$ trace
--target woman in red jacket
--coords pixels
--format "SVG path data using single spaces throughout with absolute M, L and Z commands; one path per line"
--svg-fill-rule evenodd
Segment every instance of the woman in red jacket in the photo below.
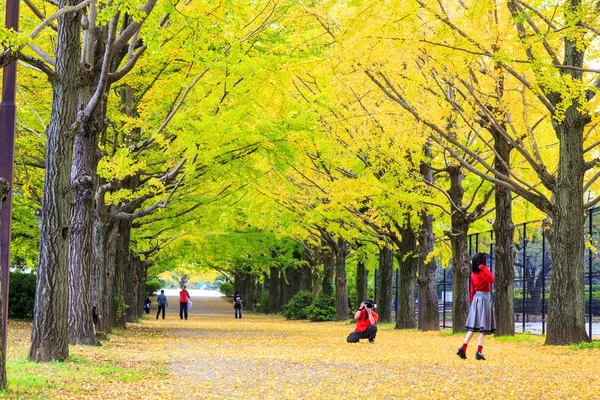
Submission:
M 180 292 L 180 296 L 179 300 L 180 304 L 180 319 L 188 319 L 188 311 L 189 293 L 186 288 L 186 286 L 182 286 L 182 290 Z
M 485 360 L 482 350 L 486 334 L 495 333 L 496 328 L 491 295 L 491 285 L 495 280 L 493 275 L 486 265 L 486 256 L 482 253 L 478 253 L 473 257 L 472 264 L 472 272 L 470 276 L 470 300 L 471 304 L 465 328 L 467 332 L 464 343 L 458 350 L 456 354 L 461 358 L 466 359 L 466 351 L 468 344 L 475 332 L 479 332 L 478 343 L 478 348 L 475 356 L 477 360 Z

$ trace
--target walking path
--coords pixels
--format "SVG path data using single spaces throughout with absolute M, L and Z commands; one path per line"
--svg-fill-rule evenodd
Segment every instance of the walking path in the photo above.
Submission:
M 246 312 L 241 320 L 234 319 L 231 301 L 218 297 L 197 297 L 192 293 L 193 306 L 188 320 L 180 320 L 178 299 L 171 297 L 166 320 L 145 319 L 143 324 L 154 330 L 158 328 L 164 335 L 165 350 L 171 367 L 171 377 L 165 377 L 165 398 L 198 399 L 330 399 L 370 398 L 385 399 L 410 398 L 567 398 L 600 398 L 598 379 L 600 375 L 599 349 L 577 350 L 571 347 L 557 347 L 543 346 L 542 338 L 531 336 L 516 342 L 498 338 L 489 338 L 484 349 L 487 361 L 474 360 L 475 341 L 468 347 L 468 360 L 461 360 L 454 354 L 464 336 L 437 332 L 399 331 L 381 323 L 375 346 L 367 343 L 349 344 L 344 341 L 355 325 L 345 322 L 312 323 L 305 321 L 287 321 L 278 316 L 268 316 Z

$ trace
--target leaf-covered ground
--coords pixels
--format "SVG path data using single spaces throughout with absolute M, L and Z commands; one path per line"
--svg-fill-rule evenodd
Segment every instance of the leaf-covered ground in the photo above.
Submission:
M 346 323 L 312 323 L 304 321 L 286 321 L 281 318 L 247 313 L 242 320 L 235 320 L 230 304 L 219 298 L 204 298 L 195 300 L 188 321 L 179 321 L 174 299 L 165 320 L 156 320 L 153 315 L 115 335 L 100 348 L 74 347 L 71 361 L 41 365 L 26 362 L 28 324 L 12 324 L 9 354 L 9 371 L 10 387 L 5 396 L 9 398 L 196 399 L 270 399 L 425 398 L 429 399 L 446 398 L 600 398 L 600 348 L 544 347 L 542 337 L 519 335 L 511 340 L 489 338 L 484 349 L 487 361 L 474 360 L 475 342 L 469 347 L 467 360 L 461 360 L 454 353 L 462 341 L 462 336 L 433 332 L 397 331 L 391 326 L 381 325 L 375 346 L 365 342 L 350 345 L 344 341 L 354 325 Z

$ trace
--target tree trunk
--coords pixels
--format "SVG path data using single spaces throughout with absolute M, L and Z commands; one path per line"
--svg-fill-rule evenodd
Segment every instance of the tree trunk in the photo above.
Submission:
M 114 290 L 115 256 L 115 243 L 117 231 L 117 225 L 111 222 L 103 222 L 97 215 L 94 221 L 93 241 L 92 286 L 92 305 L 96 307 L 99 318 L 96 326 L 96 330 L 105 334 L 112 332 L 112 301 Z
M 301 270 L 302 277 L 301 278 L 300 290 L 307 291 L 311 291 L 312 289 L 312 269 L 310 265 L 304 265 Z
M 375 301 L 377 305 L 377 312 L 379 316 L 379 321 L 388 323 L 393 321 L 393 294 L 392 290 L 393 284 L 394 272 L 393 251 L 389 246 L 384 246 L 379 253 L 379 270 L 377 287 L 379 288 Z
M 453 293 L 452 315 L 453 333 L 463 332 L 465 327 L 468 311 L 470 306 L 469 299 L 469 275 L 470 271 L 469 260 L 467 249 L 467 235 L 469 227 L 469 222 L 463 209 L 452 208 L 451 223 L 452 230 L 448 234 L 451 243 L 452 253 Z M 464 193 L 462 186 L 462 181 L 464 177 L 462 170 L 458 167 L 447 167 L 450 179 L 450 188 L 449 193 L 454 205 L 460 208 L 462 205 Z
M 357 310 L 360 306 L 361 302 L 368 299 L 368 278 L 369 272 L 366 268 L 363 260 L 358 260 L 357 264 L 356 273 L 356 293 L 355 306 Z
M 440 327 L 437 291 L 435 275 L 437 268 L 434 258 L 428 259 L 434 249 L 433 220 L 433 216 L 426 212 L 421 212 L 421 225 L 418 234 L 418 242 L 419 260 L 421 264 L 421 270 L 417 280 L 421 293 L 421 300 L 422 322 L 421 327 L 422 331 L 439 331 Z
M 269 300 L 268 313 L 277 313 L 279 310 L 278 306 L 279 294 L 279 279 L 280 267 L 270 267 L 269 284 Z
M 348 244 L 343 238 L 338 238 L 337 245 L 335 251 L 335 274 L 336 320 L 345 320 L 349 318 L 349 312 L 346 267 L 346 258 L 348 254 Z
M 555 210 L 548 236 L 552 261 L 551 283 L 550 287 L 548 313 L 548 324 L 546 344 L 557 345 L 566 345 L 590 340 L 585 329 L 585 308 L 584 257 L 584 226 L 583 179 L 585 171 L 583 148 L 583 133 L 585 122 L 575 104 L 567 109 L 563 122 L 553 121 L 560 145 L 560 161 L 558 167 L 558 175 L 554 192 L 556 198 Z M 566 52 L 576 50 L 567 48 Z
M 417 258 L 414 252 L 417 248 L 417 239 L 415 234 L 410 225 L 410 216 L 406 216 L 407 221 L 401 232 L 401 240 L 398 244 L 398 253 L 396 256 L 399 266 L 399 271 L 400 279 L 398 293 L 399 291 L 396 319 L 395 329 L 413 329 L 417 327 L 417 321 L 415 313 L 415 290 L 417 267 Z
M 335 271 L 335 258 L 330 246 L 329 247 L 325 241 L 323 241 L 320 251 L 323 267 L 322 294 L 325 296 L 329 297 L 333 295 L 333 279 Z
M 515 335 L 515 329 L 513 305 L 514 299 L 514 255 L 513 251 L 514 233 L 515 228 L 512 219 L 512 206 L 511 191 L 498 184 L 495 188 L 495 200 L 496 218 L 493 225 L 494 232 L 495 276 L 495 294 L 494 305 L 497 329 L 496 336 Z M 494 147 L 497 154 L 493 164 L 497 172 L 507 176 L 511 173 L 504 163 L 510 161 L 511 146 L 502 134 L 492 129 L 495 141 Z
M 129 248 L 131 228 L 131 222 L 126 220 L 122 220 L 117 223 L 118 232 L 116 236 L 115 249 L 115 254 L 114 294 L 112 299 L 113 309 L 111 314 L 114 318 L 113 323 L 115 327 L 126 328 L 127 303 L 126 296 L 129 296 L 128 287 L 134 283 L 127 282 L 131 278 L 129 269 Z
M 87 125 L 83 126 L 75 138 L 73 164 L 71 174 L 71 182 L 73 189 L 74 197 L 71 203 L 70 218 L 71 233 L 69 253 L 69 344 L 93 345 L 95 341 L 91 311 L 91 294 L 92 234 L 92 228 L 94 217 L 94 194 L 96 190 L 98 155 L 97 143 L 100 130 L 104 129 L 103 123 L 93 120 Z M 87 86 L 87 90 L 81 89 L 89 95 L 81 95 L 80 104 L 86 104 L 89 100 L 91 88 Z M 101 106 L 100 111 L 105 107 Z
M 70 234 L 69 225 L 70 172 L 73 152 L 73 136 L 72 127 L 76 120 L 77 110 L 77 85 L 80 54 L 80 12 L 64 14 L 58 18 L 57 31 L 55 78 L 53 85 L 53 101 L 50 121 L 46 133 L 47 139 L 44 193 L 42 209 L 36 293 L 29 360 L 39 362 L 67 359 L 69 353 L 68 341 L 68 243 Z M 60 0 L 60 8 L 76 4 L 80 1 L 72 1 Z

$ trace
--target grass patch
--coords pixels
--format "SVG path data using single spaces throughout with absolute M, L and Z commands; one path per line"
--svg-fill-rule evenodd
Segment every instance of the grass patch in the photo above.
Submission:
M 104 346 L 70 346 L 70 354 L 68 360 L 37 363 L 28 361 L 29 341 L 22 339 L 30 337 L 30 324 L 18 324 L 13 326 L 9 325 L 9 334 L 7 362 L 8 389 L 0 391 L 0 399 L 38 399 L 69 398 L 74 399 L 95 397 L 101 392 L 106 394 L 105 398 L 142 398 L 147 397 L 145 393 L 136 393 L 147 385 L 149 391 L 156 391 L 153 385 L 141 384 L 149 379 L 160 381 L 157 377 L 162 377 L 168 373 L 168 366 L 160 352 L 160 347 L 155 344 L 157 333 L 150 329 L 142 329 L 133 325 L 127 330 L 118 329 L 110 335 L 110 341 L 104 341 Z
M 529 332 L 517 334 L 513 336 L 504 336 L 494 337 L 495 340 L 501 342 L 529 342 L 540 341 L 546 338 L 544 335 L 534 335 Z
M 594 349 L 600 349 L 600 340 L 594 340 L 596 341 L 586 342 L 580 342 L 582 343 L 572 345 L 574 350 Z

